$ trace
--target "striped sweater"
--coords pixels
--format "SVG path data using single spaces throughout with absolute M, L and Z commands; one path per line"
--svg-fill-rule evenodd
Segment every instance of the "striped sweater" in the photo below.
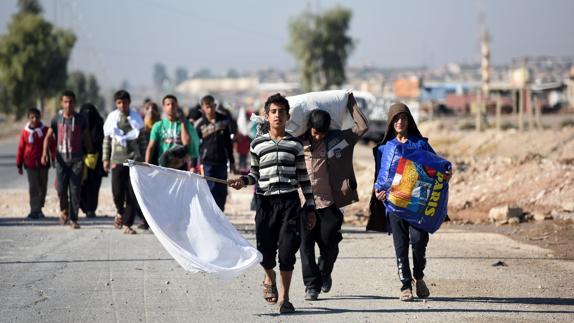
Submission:
M 242 176 L 242 179 L 246 185 L 258 184 L 257 193 L 265 196 L 283 194 L 297 191 L 300 186 L 305 198 L 305 209 L 312 212 L 315 208 L 312 188 L 307 171 L 304 156 L 303 146 L 300 140 L 286 133 L 284 138 L 276 142 L 270 138 L 269 134 L 265 134 L 257 137 L 252 141 L 250 149 L 251 159 L 251 168 L 250 173 L 246 176 Z

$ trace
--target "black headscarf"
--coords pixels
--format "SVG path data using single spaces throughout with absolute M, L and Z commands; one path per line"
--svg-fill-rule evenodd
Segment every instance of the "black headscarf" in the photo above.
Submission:
M 81 106 L 80 113 L 87 122 L 89 131 L 91 136 L 92 145 L 95 151 L 100 153 L 100 159 L 101 157 L 101 152 L 104 138 L 103 129 L 104 120 L 103 119 L 94 105 L 90 103 L 86 103 Z
M 101 125 L 102 127 L 103 125 L 103 119 L 94 105 L 90 103 L 86 103 L 81 106 L 80 113 L 85 119 L 88 123 L 88 126 L 90 130 Z

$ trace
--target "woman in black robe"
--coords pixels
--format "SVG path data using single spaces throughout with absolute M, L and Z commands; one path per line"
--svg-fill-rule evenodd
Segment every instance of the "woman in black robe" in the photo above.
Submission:
M 81 190 L 80 207 L 85 214 L 87 218 L 94 218 L 96 215 L 96 211 L 98 204 L 99 192 L 103 175 L 107 176 L 103 168 L 102 155 L 102 149 L 104 136 L 103 129 L 103 125 L 104 121 L 97 109 L 92 103 L 86 103 L 81 106 L 80 113 L 88 123 L 88 128 L 91 136 L 92 144 L 97 155 L 97 160 L 94 168 L 92 169 L 84 165 L 84 172 Z

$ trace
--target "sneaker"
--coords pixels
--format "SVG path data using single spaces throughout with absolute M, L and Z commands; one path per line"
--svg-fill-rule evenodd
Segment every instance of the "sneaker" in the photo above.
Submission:
M 422 280 L 417 280 L 415 281 L 416 293 L 417 297 L 423 299 L 427 298 L 430 296 L 430 292 L 425 282 L 421 279 Z
M 79 229 L 80 227 L 80 226 L 76 221 L 70 220 L 69 221 L 69 226 L 73 229 Z
M 27 216 L 28 219 L 38 219 L 39 217 L 38 213 L 34 212 L 30 212 Z
M 401 291 L 399 299 L 404 302 L 406 302 L 413 301 L 414 299 L 411 289 L 406 289 Z
M 69 216 L 67 211 L 61 211 L 60 216 L 59 222 L 62 226 L 63 225 L 67 224 L 69 220 Z
M 326 276 L 323 276 L 323 283 L 321 288 L 322 292 L 327 293 L 329 292 L 332 286 L 332 279 L 330 275 Z
M 306 289 L 305 300 L 310 301 L 315 301 L 318 299 L 319 291 L 315 290 L 317 289 L 310 288 L 308 289 Z

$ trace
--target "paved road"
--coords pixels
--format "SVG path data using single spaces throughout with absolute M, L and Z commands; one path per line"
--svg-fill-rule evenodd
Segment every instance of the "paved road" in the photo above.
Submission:
M 574 262 L 551 258 L 550 251 L 515 242 L 501 235 L 463 232 L 447 226 L 431 237 L 428 253 L 427 281 L 433 294 L 427 302 L 403 303 L 397 300 L 399 285 L 395 269 L 392 242 L 389 236 L 362 232 L 362 228 L 346 227 L 340 255 L 333 274 L 334 286 L 330 294 L 322 294 L 319 302 L 305 302 L 299 261 L 296 266 L 291 298 L 299 313 L 287 317 L 277 315 L 277 307 L 264 304 L 261 295 L 262 270 L 256 266 L 232 281 L 223 281 L 204 274 L 187 273 L 170 257 L 151 232 L 128 236 L 111 227 L 111 218 L 98 218 L 92 222 L 80 217 L 82 228 L 76 231 L 58 225 L 55 216 L 42 221 L 30 221 L 20 218 L 0 217 L 0 322 L 223 322 L 315 321 L 320 322 L 429 321 L 442 322 L 477 321 L 491 322 L 542 321 L 574 322 Z M 3 189 L 26 188 L 26 180 L 14 172 L 15 141 L 0 142 L 0 195 Z M 254 240 L 251 215 L 242 211 L 249 202 L 250 192 L 245 190 L 231 194 L 230 216 L 250 241 Z M 501 260 L 508 266 L 491 266 Z
M 16 189 L 27 188 L 26 176 L 21 176 L 17 173 L 16 162 L 16 154 L 19 138 L 15 137 L 0 140 L 0 189 L 12 188 Z
M 338 322 L 411 321 L 415 320 L 449 322 L 470 321 L 574 321 L 574 262 L 549 258 L 546 250 L 517 243 L 500 235 L 468 233 L 446 228 L 430 239 L 427 279 L 433 296 L 426 302 L 403 303 L 397 300 L 399 285 L 395 271 L 391 240 L 387 235 L 365 233 L 355 228 L 346 228 L 339 258 L 333 275 L 334 288 L 317 302 L 304 301 L 299 260 L 296 267 L 291 298 L 299 313 L 287 317 L 277 315 L 277 307 L 264 304 L 260 294 L 261 268 L 255 267 L 234 280 L 224 281 L 202 274 L 187 273 L 166 253 L 152 233 L 126 236 L 111 228 L 110 218 L 83 223 L 82 229 L 76 231 L 57 225 L 55 217 L 40 223 L 6 218 L 0 220 L 0 316 L 4 322 L 215 322 L 229 321 L 238 322 L 299 321 Z M 251 226 L 241 226 L 242 232 L 251 242 L 254 238 Z M 499 259 L 507 263 L 506 267 L 492 267 Z
M 12 137 L 0 140 L 0 189 L 23 189 L 27 190 L 28 186 L 25 172 L 22 176 L 17 173 L 16 162 L 16 152 L 17 150 L 19 137 Z M 104 177 L 101 185 L 106 188 L 110 186 L 110 182 L 109 177 Z M 49 173 L 50 184 L 55 177 L 55 170 L 52 166 Z

